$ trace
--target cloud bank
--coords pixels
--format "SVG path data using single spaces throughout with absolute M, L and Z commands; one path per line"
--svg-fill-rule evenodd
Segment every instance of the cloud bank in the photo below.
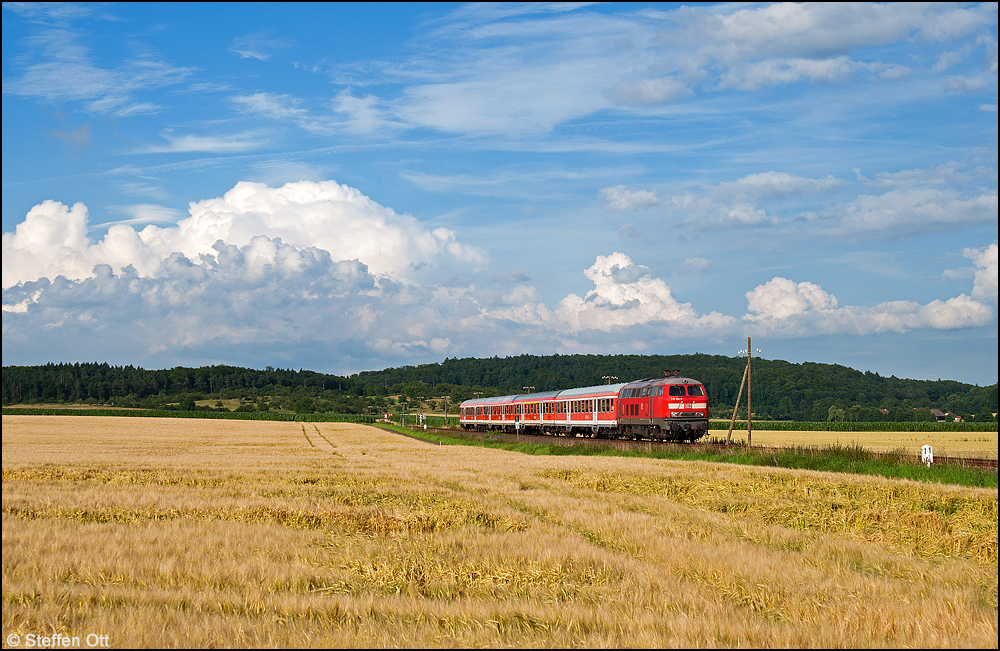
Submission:
M 217 255 L 216 244 L 246 247 L 259 235 L 298 248 L 314 248 L 325 251 L 333 260 L 358 260 L 374 274 L 403 280 L 411 268 L 444 257 L 480 266 L 486 259 L 480 250 L 459 243 L 452 231 L 443 228 L 429 229 L 412 216 L 398 213 L 375 202 L 356 189 L 330 181 L 317 182 L 301 181 L 275 188 L 259 183 L 241 182 L 222 196 L 190 204 L 189 216 L 168 227 L 150 225 L 138 231 L 128 224 L 111 225 L 103 239 L 94 243 L 88 236 L 89 216 L 87 207 L 80 202 L 70 207 L 56 201 L 46 201 L 32 208 L 13 233 L 3 233 L 3 287 L 7 289 L 18 283 L 62 276 L 70 280 L 82 280 L 92 276 L 97 265 L 108 265 L 116 273 L 130 266 L 143 278 L 168 274 L 165 265 L 177 253 L 192 261 Z M 283 264 L 293 264 L 286 255 Z

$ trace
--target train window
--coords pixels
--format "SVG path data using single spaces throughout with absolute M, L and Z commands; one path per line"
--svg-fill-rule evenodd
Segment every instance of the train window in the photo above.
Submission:
M 692 385 L 688 387 L 688 395 L 695 396 L 705 396 L 704 391 L 702 386 Z
M 657 386 L 655 396 L 659 397 L 663 395 L 663 387 L 662 385 L 658 387 Z
M 671 385 L 669 388 L 669 396 L 685 396 L 685 387 L 682 385 Z

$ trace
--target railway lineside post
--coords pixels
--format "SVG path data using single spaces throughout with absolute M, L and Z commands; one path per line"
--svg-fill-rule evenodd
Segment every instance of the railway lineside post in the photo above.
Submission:
M 747 445 L 749 448 L 752 444 L 752 408 L 751 399 L 752 379 L 751 362 L 752 352 L 761 353 L 760 349 L 753 351 L 751 347 L 751 339 L 748 335 L 746 349 L 737 353 L 739 355 L 747 354 L 747 364 L 738 394 L 727 436 L 727 444 L 731 442 L 731 438 L 732 432 L 742 395 L 744 383 L 746 384 L 747 392 Z

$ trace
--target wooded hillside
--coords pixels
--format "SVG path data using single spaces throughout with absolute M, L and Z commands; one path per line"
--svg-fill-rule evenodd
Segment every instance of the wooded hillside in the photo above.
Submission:
M 263 370 L 226 366 L 148 370 L 132 366 L 118 367 L 98 363 L 3 367 L 2 396 L 4 405 L 47 403 L 96 403 L 155 408 L 197 400 L 241 400 L 240 410 L 279 409 L 303 412 L 326 411 L 349 413 L 383 409 L 396 403 L 388 396 L 402 396 L 412 400 L 448 396 L 452 406 L 481 390 L 486 396 L 536 391 L 545 391 L 662 376 L 663 370 L 679 370 L 682 375 L 702 381 L 707 387 L 714 418 L 730 416 L 746 363 L 745 358 L 696 354 L 668 356 L 648 355 L 567 355 L 448 359 L 438 363 L 365 372 L 346 377 L 301 370 L 267 368 Z M 931 409 L 951 412 L 968 420 L 994 420 L 998 401 L 997 384 L 984 387 L 948 380 L 926 381 L 883 376 L 838 365 L 755 359 L 753 366 L 753 407 L 756 418 L 802 420 L 896 421 L 933 420 Z

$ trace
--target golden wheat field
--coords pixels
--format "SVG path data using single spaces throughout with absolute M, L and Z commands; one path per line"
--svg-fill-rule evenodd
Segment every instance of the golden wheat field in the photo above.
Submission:
M 766 446 L 809 446 L 822 447 L 831 445 L 860 446 L 873 451 L 887 452 L 900 450 L 908 454 L 920 456 L 922 445 L 932 445 L 935 456 L 961 456 L 996 459 L 998 455 L 998 432 L 890 432 L 782 431 L 752 430 L 752 444 Z M 716 430 L 717 424 L 713 422 L 709 437 L 724 440 L 728 433 L 728 426 Z M 746 429 L 733 431 L 731 440 L 745 442 L 747 438 Z
M 708 463 L 601 457 L 542 457 L 482 448 L 434 445 L 362 425 L 56 416 L 3 416 L 3 631 L 5 648 L 75 638 L 77 649 L 102 640 L 112 647 L 298 646 L 371 647 L 693 647 L 914 647 L 998 647 L 997 490 L 928 485 L 908 481 Z

